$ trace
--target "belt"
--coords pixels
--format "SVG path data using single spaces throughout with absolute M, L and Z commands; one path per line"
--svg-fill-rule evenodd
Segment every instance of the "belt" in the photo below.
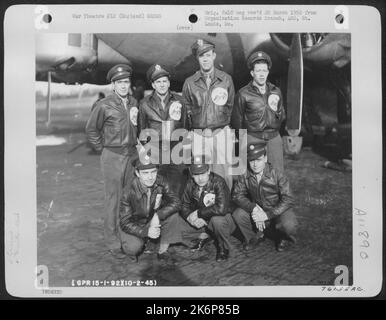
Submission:
M 279 135 L 279 132 L 277 131 L 259 131 L 251 132 L 251 131 L 247 134 L 257 138 L 261 139 L 268 140 L 272 139 Z
M 224 125 L 226 126 L 222 126 L 211 128 L 204 128 L 206 129 L 198 128 L 192 129 L 192 131 L 201 135 L 205 137 L 211 137 L 218 133 L 219 132 L 213 132 L 220 129 L 229 128 L 229 125 Z M 193 130 L 195 130 L 200 130 L 197 132 Z

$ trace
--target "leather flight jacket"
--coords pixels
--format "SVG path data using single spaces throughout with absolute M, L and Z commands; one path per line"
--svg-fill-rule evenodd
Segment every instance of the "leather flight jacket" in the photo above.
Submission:
M 182 204 L 181 215 L 185 220 L 193 211 L 198 210 L 198 217 L 208 221 L 214 216 L 223 216 L 230 212 L 229 211 L 230 191 L 224 179 L 211 171 L 208 183 L 204 187 L 199 195 L 199 187 L 195 182 L 192 177 L 190 177 L 185 187 L 182 197 Z
M 160 98 L 154 89 L 153 93 L 142 99 L 139 105 L 138 128 L 138 133 L 145 129 L 153 129 L 158 132 L 160 139 L 170 140 L 170 134 L 176 129 L 183 128 L 187 128 L 187 112 L 181 96 L 173 92 L 169 91 L 165 99 L 165 107 L 163 107 Z M 167 132 L 163 132 L 162 131 L 162 123 Z M 167 133 L 168 136 L 163 136 Z
M 274 169 L 267 163 L 263 171 L 262 177 L 259 184 L 257 181 L 256 175 L 249 170 L 243 175 L 239 176 L 232 193 L 232 199 L 235 205 L 241 208 L 247 212 L 251 213 L 256 205 L 257 204 L 264 210 L 268 217 L 270 219 L 280 215 L 294 206 L 294 199 L 290 190 L 289 181 L 281 172 Z
M 285 118 L 285 111 L 283 106 L 282 95 L 280 89 L 269 82 L 266 83 L 266 90 L 265 94 L 261 94 L 258 88 L 252 82 L 240 89 L 235 98 L 235 102 L 232 114 L 231 124 L 234 129 L 247 129 L 248 134 L 259 138 L 268 140 L 278 135 L 280 127 Z
M 181 207 L 181 203 L 179 198 L 171 189 L 166 179 L 162 176 L 159 173 L 154 184 L 150 189 L 150 201 L 148 201 L 148 188 L 142 185 L 138 177 L 135 177 L 131 184 L 124 189 L 120 204 L 120 227 L 125 232 L 142 238 L 147 237 L 150 221 L 156 212 L 161 222 L 174 213 L 179 211 Z
M 203 129 L 208 128 L 213 130 L 218 128 L 222 128 L 229 125 L 235 96 L 233 81 L 230 75 L 222 71 L 215 68 L 213 73 L 210 87 L 208 88 L 203 75 L 200 70 L 185 80 L 182 92 L 189 114 L 192 129 Z
M 100 151 L 105 147 L 117 153 L 130 153 L 130 151 L 135 150 L 135 146 L 137 143 L 137 114 L 138 112 L 136 99 L 131 96 L 127 96 L 127 104 L 126 109 L 121 98 L 115 93 L 112 94 L 103 99 L 99 100 L 92 111 L 86 126 L 86 132 L 89 142 L 96 151 Z

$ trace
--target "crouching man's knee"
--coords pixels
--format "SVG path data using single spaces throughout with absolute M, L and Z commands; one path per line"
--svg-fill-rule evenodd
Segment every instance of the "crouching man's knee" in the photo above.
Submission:
M 291 210 L 287 210 L 287 211 L 280 215 L 276 228 L 289 235 L 293 235 L 296 233 L 297 225 L 297 220 L 295 215 L 293 211 Z
M 250 214 L 244 210 L 240 208 L 237 208 L 233 213 L 232 215 L 235 221 L 238 223 L 251 220 L 250 219 Z
M 144 243 L 143 239 L 140 238 L 133 235 L 125 234 L 126 235 L 121 235 L 121 239 L 122 249 L 126 255 L 136 256 L 139 255 L 143 249 Z
M 213 216 L 210 220 L 208 225 L 210 229 L 211 229 L 215 230 L 223 227 L 224 221 L 224 217 L 220 216 Z
M 231 214 L 228 214 L 224 216 L 215 216 L 211 218 L 209 224 L 208 223 L 208 228 L 213 231 L 227 231 L 228 233 L 232 233 L 236 227 Z

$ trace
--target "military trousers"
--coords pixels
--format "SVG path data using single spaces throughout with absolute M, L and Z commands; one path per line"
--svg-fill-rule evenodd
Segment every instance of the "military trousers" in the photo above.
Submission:
M 112 151 L 104 147 L 100 158 L 102 174 L 104 182 L 105 199 L 104 204 L 105 204 L 104 231 L 105 243 L 109 249 L 116 249 L 120 247 L 119 234 L 119 208 L 122 191 L 126 181 L 130 181 L 133 177 L 134 171 L 131 164 L 132 157 L 128 155 L 123 155 Z
M 221 176 L 226 182 L 230 190 L 232 189 L 233 180 L 232 175 L 233 151 L 234 135 L 230 128 L 227 125 L 226 127 L 212 131 L 209 129 L 204 129 L 201 133 L 197 133 L 194 129 L 192 132 L 192 153 L 193 157 L 201 155 L 206 155 L 210 156 L 210 160 L 212 161 L 211 168 L 213 172 Z
M 227 214 L 224 216 L 215 216 L 211 217 L 209 221 L 207 226 L 201 228 L 197 228 L 191 225 L 186 221 L 184 219 L 184 225 L 182 229 L 182 235 L 185 241 L 184 242 L 188 239 L 195 239 L 199 237 L 201 233 L 209 233 L 215 240 L 217 244 L 219 250 L 225 251 L 224 250 L 232 251 L 232 246 L 230 240 L 231 234 L 235 231 L 236 227 L 231 214 Z
M 161 228 L 160 241 L 160 245 L 165 244 L 172 244 L 179 243 L 183 241 L 181 232 L 181 228 L 183 220 L 178 213 L 176 213 L 161 221 L 160 220 Z M 145 237 L 139 237 L 135 235 L 125 233 L 125 232 L 120 229 L 120 237 L 122 250 L 127 254 L 133 256 L 138 256 L 143 251 L 145 243 L 149 238 Z

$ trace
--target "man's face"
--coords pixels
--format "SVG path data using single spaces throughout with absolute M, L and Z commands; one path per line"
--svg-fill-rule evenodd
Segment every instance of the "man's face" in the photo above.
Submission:
M 147 187 L 152 187 L 156 181 L 158 169 L 156 168 L 151 168 L 153 169 L 137 170 L 136 169 L 136 174 L 140 181 L 142 185 L 146 186 Z
M 160 95 L 162 96 L 166 95 L 170 87 L 170 82 L 168 77 L 166 76 L 164 76 L 152 82 L 152 86 L 155 91 Z
M 131 83 L 130 79 L 128 78 L 123 78 L 125 79 L 120 79 L 113 82 L 113 88 L 116 93 L 120 96 L 122 97 L 126 97 L 128 95 Z
M 201 174 L 193 175 L 192 176 L 196 184 L 201 187 L 205 186 L 208 183 L 210 175 L 210 168 L 208 171 Z
M 198 56 L 199 66 L 200 64 L 200 69 L 205 72 L 209 72 L 213 70 L 214 66 L 214 61 L 216 57 L 216 53 L 212 50 L 210 50 Z
M 255 173 L 258 174 L 262 172 L 265 166 L 267 161 L 267 156 L 265 155 L 263 155 L 258 158 L 258 159 L 250 161 L 249 162 L 251 170 Z
M 262 86 L 266 84 L 267 79 L 269 72 L 268 66 L 267 63 L 263 62 L 261 63 L 256 63 L 254 66 L 253 70 L 251 70 L 251 76 L 253 77 L 253 81 L 260 86 Z

